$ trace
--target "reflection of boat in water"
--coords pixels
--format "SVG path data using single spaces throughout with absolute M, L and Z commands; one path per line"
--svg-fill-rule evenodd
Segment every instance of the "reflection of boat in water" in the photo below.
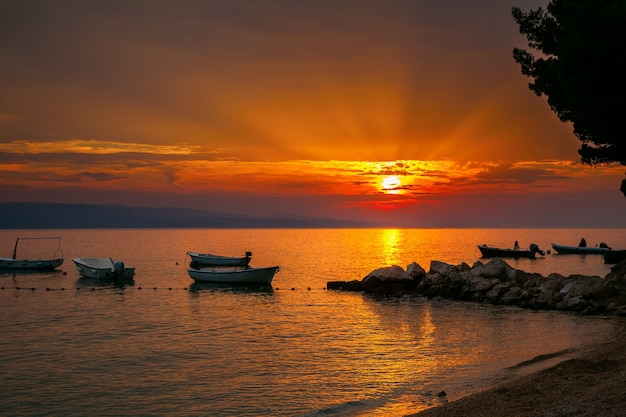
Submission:
M 238 293 L 273 293 L 273 286 L 266 284 L 234 284 L 224 283 L 202 282 L 196 281 L 190 285 L 189 290 L 194 293 L 217 291 L 226 291 Z
M 600 243 L 600 245 L 595 247 L 579 246 L 569 246 L 552 243 L 553 249 L 560 254 L 603 254 L 612 250 L 604 243 Z
M 238 266 L 243 267 L 247 266 L 250 262 L 252 254 L 251 252 L 246 252 L 244 257 L 232 257 L 210 254 L 205 254 L 194 252 L 186 252 L 191 258 L 191 263 L 199 266 L 203 265 L 218 266 Z
M 244 268 L 221 268 L 199 269 L 187 269 L 191 278 L 198 282 L 226 283 L 229 284 L 271 284 L 273 277 L 279 269 L 278 265 L 273 267 L 252 268 L 248 267 Z
M 483 244 L 478 246 L 483 258 L 499 257 L 504 258 L 529 258 L 534 259 L 536 254 L 544 255 L 546 253 L 535 244 L 531 244 L 529 249 L 509 248 L 500 248 L 487 245 Z
M 40 270 L 53 270 L 62 264 L 64 260 L 62 252 L 60 249 L 60 237 L 45 237 L 23 238 L 17 237 L 12 258 L 0 257 L 0 269 L 7 270 L 29 270 L 33 271 Z M 51 259 L 31 258 L 18 258 L 17 255 L 18 244 L 20 240 L 58 240 L 58 247 Z
M 133 278 L 129 279 L 116 279 L 118 278 L 106 279 L 88 278 L 81 276 L 76 280 L 75 285 L 77 289 L 99 287 L 117 287 L 134 286 L 135 282 Z
M 3 277 L 10 276 L 14 277 L 21 276 L 27 276 L 32 275 L 37 276 L 39 275 L 44 276 L 48 276 L 61 275 L 65 273 L 58 269 L 6 269 L 0 268 L 0 276 L 5 276 Z

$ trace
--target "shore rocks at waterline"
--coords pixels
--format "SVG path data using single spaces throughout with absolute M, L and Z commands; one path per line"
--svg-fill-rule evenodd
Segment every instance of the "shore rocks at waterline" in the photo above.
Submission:
M 467 264 L 453 265 L 438 261 L 432 261 L 428 272 L 416 263 L 408 265 L 406 270 L 397 265 L 376 269 L 359 281 L 332 281 L 327 283 L 327 289 L 332 290 L 359 291 L 371 294 L 400 296 L 410 294 L 459 300 L 488 303 L 496 305 L 509 305 L 532 309 L 572 311 L 588 314 L 610 313 L 626 316 L 626 260 L 616 264 L 604 278 L 597 276 L 572 275 L 567 277 L 554 273 L 546 277 L 536 273 L 529 273 L 513 268 L 500 258 L 494 258 L 487 263 L 477 262 L 471 267 Z

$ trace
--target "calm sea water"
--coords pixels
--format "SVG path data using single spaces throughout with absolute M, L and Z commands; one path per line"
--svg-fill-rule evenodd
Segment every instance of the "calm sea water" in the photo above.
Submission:
M 450 401 L 517 374 L 510 367 L 536 356 L 581 347 L 609 336 L 619 323 L 615 317 L 590 317 L 411 297 L 380 299 L 361 294 L 325 291 L 326 281 L 360 279 L 376 268 L 397 264 L 404 267 L 415 260 L 427 270 L 431 260 L 472 264 L 481 256 L 475 245 L 485 243 L 511 247 L 516 239 L 523 247 L 535 242 L 546 251 L 552 242 L 575 245 L 584 236 L 590 246 L 603 241 L 616 248 L 626 248 L 626 230 L 467 229 L 261 230 L 164 230 L 72 230 L 0 231 L 0 256 L 11 256 L 16 236 L 60 236 L 65 263 L 57 273 L 0 274 L 0 414 L 28 416 L 138 415 L 151 416 L 400 416 L 439 404 L 437 394 L 444 389 Z M 233 255 L 253 251 L 252 266 L 281 265 L 272 286 L 261 288 L 223 288 L 193 284 L 186 271 L 187 250 Z M 137 268 L 135 286 L 118 288 L 80 280 L 70 258 L 79 256 L 110 257 Z M 541 259 L 509 261 L 515 268 L 542 273 L 605 275 L 610 269 L 599 256 L 548 255 Z M 46 258 L 56 250 L 56 245 L 46 241 L 20 244 L 19 256 L 40 250 Z

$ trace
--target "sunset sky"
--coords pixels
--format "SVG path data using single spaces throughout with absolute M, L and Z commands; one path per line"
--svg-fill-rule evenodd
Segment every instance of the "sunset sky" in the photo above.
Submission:
M 382 222 L 403 227 L 626 227 L 626 200 L 619 189 L 626 167 L 618 165 L 595 167 L 580 164 L 577 152 L 580 144 L 569 125 L 561 123 L 542 97 L 535 97 L 512 57 L 513 47 L 527 47 L 510 13 L 513 5 L 525 10 L 547 5 L 547 1 L 513 0 L 196 0 L 42 1 L 0 0 L 0 201 L 40 201 L 200 208 L 220 212 L 258 214 L 286 213 Z

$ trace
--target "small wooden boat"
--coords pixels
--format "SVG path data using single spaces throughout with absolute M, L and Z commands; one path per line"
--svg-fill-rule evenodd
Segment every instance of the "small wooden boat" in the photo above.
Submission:
M 538 252 L 541 256 L 546 253 L 535 244 L 531 244 L 529 249 L 509 248 L 500 248 L 487 245 L 483 244 L 478 246 L 483 258 L 501 257 L 502 258 L 534 258 Z
M 250 262 L 252 254 L 251 252 L 246 252 L 244 257 L 230 257 L 218 255 L 210 254 L 205 254 L 194 252 L 186 252 L 191 258 L 193 266 L 200 266 L 204 265 L 209 266 L 238 266 L 243 267 L 247 266 Z
M 552 243 L 553 249 L 559 254 L 604 254 L 612 250 L 602 242 L 599 246 L 593 247 L 569 246 Z
M 279 271 L 279 266 L 271 266 L 273 267 L 252 268 L 248 267 L 244 268 L 221 268 L 199 269 L 188 269 L 189 276 L 197 282 L 227 283 L 232 284 L 271 284 L 273 277 Z
M 81 277 L 95 279 L 118 280 L 132 280 L 135 273 L 135 268 L 126 266 L 120 261 L 115 262 L 110 258 L 74 258 L 73 261 Z
M 53 270 L 62 264 L 64 260 L 62 252 L 60 249 L 60 237 L 46 237 L 24 238 L 17 237 L 12 258 L 0 257 L 0 269 L 19 270 Z M 17 252 L 18 244 L 20 240 L 58 240 L 58 247 L 51 259 L 17 258 Z

